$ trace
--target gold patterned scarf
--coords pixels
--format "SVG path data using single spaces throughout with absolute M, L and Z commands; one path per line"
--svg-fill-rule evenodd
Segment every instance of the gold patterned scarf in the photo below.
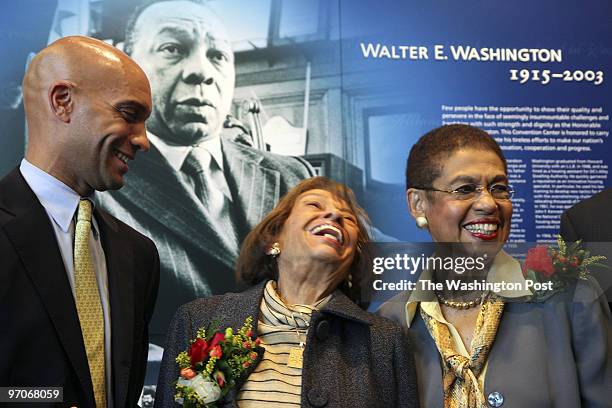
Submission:
M 483 303 L 477 319 L 474 335 L 471 345 L 472 353 L 469 359 L 455 350 L 453 339 L 447 326 L 431 317 L 420 308 L 422 317 L 429 332 L 435 343 L 444 362 L 443 369 L 444 408 L 480 408 L 488 406 L 483 393 L 480 389 L 477 378 L 485 364 L 488 354 L 494 342 L 499 322 L 503 311 L 504 303 L 498 299 L 487 298 Z

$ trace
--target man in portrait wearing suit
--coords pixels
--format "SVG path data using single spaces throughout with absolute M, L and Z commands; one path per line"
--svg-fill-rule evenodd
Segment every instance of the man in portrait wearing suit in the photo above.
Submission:
M 132 407 L 136 405 L 144 380 L 148 348 L 148 326 L 154 307 L 159 280 L 159 258 L 153 242 L 93 204 L 95 192 L 122 187 L 128 167 L 138 151 L 149 148 L 144 123 L 151 110 L 151 93 L 146 75 L 129 57 L 106 43 L 86 37 L 66 37 L 43 49 L 32 61 L 23 80 L 24 103 L 28 129 L 28 145 L 21 165 L 0 181 L 0 356 L 0 385 L 19 387 L 63 387 L 63 403 L 67 406 L 92 407 Z
M 300 180 L 314 175 L 309 165 L 302 160 L 261 151 L 221 135 L 224 120 L 230 111 L 235 83 L 234 59 L 227 33 L 218 18 L 202 2 L 181 0 L 155 2 L 137 10 L 128 23 L 125 50 L 145 71 L 151 83 L 153 98 L 153 112 L 147 123 L 151 152 L 131 168 L 126 188 L 100 197 L 102 206 L 138 230 L 151 237 L 159 249 L 161 262 L 161 281 L 158 307 L 152 323 L 151 337 L 153 342 L 162 345 L 169 320 L 180 305 L 196 298 L 235 290 L 234 265 L 242 239 L 274 206 L 278 199 Z
M 589 270 L 595 276 L 606 295 L 609 305 L 611 305 L 612 299 L 612 267 L 612 188 L 608 188 L 583 201 L 576 204 L 564 212 L 561 217 L 560 233 L 565 241 L 572 242 L 581 239 L 585 247 L 591 251 L 591 255 L 603 255 L 608 258 L 603 263 L 609 267 L 607 269 L 594 267 Z

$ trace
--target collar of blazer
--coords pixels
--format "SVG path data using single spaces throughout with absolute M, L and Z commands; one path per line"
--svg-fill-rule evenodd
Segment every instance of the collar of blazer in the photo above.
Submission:
M 254 322 L 257 322 L 259 317 L 259 309 L 263 296 L 266 280 L 240 293 L 229 293 L 223 296 L 223 300 L 218 308 L 220 314 L 218 320 L 222 317 L 224 322 L 228 322 L 226 327 L 241 327 L 247 317 L 252 316 Z M 363 310 L 339 290 L 336 290 L 329 301 L 317 314 L 322 315 L 332 315 L 361 324 L 371 325 L 373 322 L 373 315 Z
M 511 299 L 517 299 L 531 296 L 532 292 L 526 289 L 525 279 L 522 273 L 521 266 L 519 262 L 502 250 L 496 256 L 487 275 L 487 282 L 492 283 L 513 283 L 518 285 L 519 289 L 507 290 L 505 289 L 495 293 L 501 297 Z M 410 327 L 417 311 L 418 305 L 420 301 L 435 301 L 433 292 L 425 290 L 417 283 L 416 289 L 410 292 L 409 297 L 405 303 L 405 317 L 408 328 Z M 427 280 L 431 281 L 434 273 L 430 270 L 423 270 L 418 280 Z M 392 302 L 396 302 L 399 300 L 393 297 Z

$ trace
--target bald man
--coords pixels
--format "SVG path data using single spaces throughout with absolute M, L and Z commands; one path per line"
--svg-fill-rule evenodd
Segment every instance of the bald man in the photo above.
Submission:
M 148 347 L 148 325 L 153 311 L 159 280 L 159 261 L 157 251 L 152 241 L 93 205 L 95 192 L 121 188 L 131 160 L 140 152 L 149 148 L 144 122 L 151 112 L 151 91 L 146 75 L 129 57 L 106 43 L 86 37 L 65 37 L 45 48 L 33 60 L 23 80 L 24 103 L 28 129 L 28 147 L 20 166 L 0 182 L 0 386 L 20 387 L 63 387 L 63 406 L 94 407 L 132 407 L 136 405 L 144 379 Z

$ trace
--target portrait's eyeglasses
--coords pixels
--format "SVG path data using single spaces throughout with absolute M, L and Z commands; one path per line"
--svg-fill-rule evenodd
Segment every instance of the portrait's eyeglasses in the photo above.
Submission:
M 451 194 L 455 200 L 468 200 L 476 198 L 478 196 L 486 189 L 495 200 L 503 201 L 504 200 L 510 200 L 513 196 L 515 191 L 510 186 L 502 184 L 494 184 L 487 187 L 475 184 L 464 184 L 453 190 L 445 190 L 428 187 L 416 188 L 421 190 L 441 192 Z

